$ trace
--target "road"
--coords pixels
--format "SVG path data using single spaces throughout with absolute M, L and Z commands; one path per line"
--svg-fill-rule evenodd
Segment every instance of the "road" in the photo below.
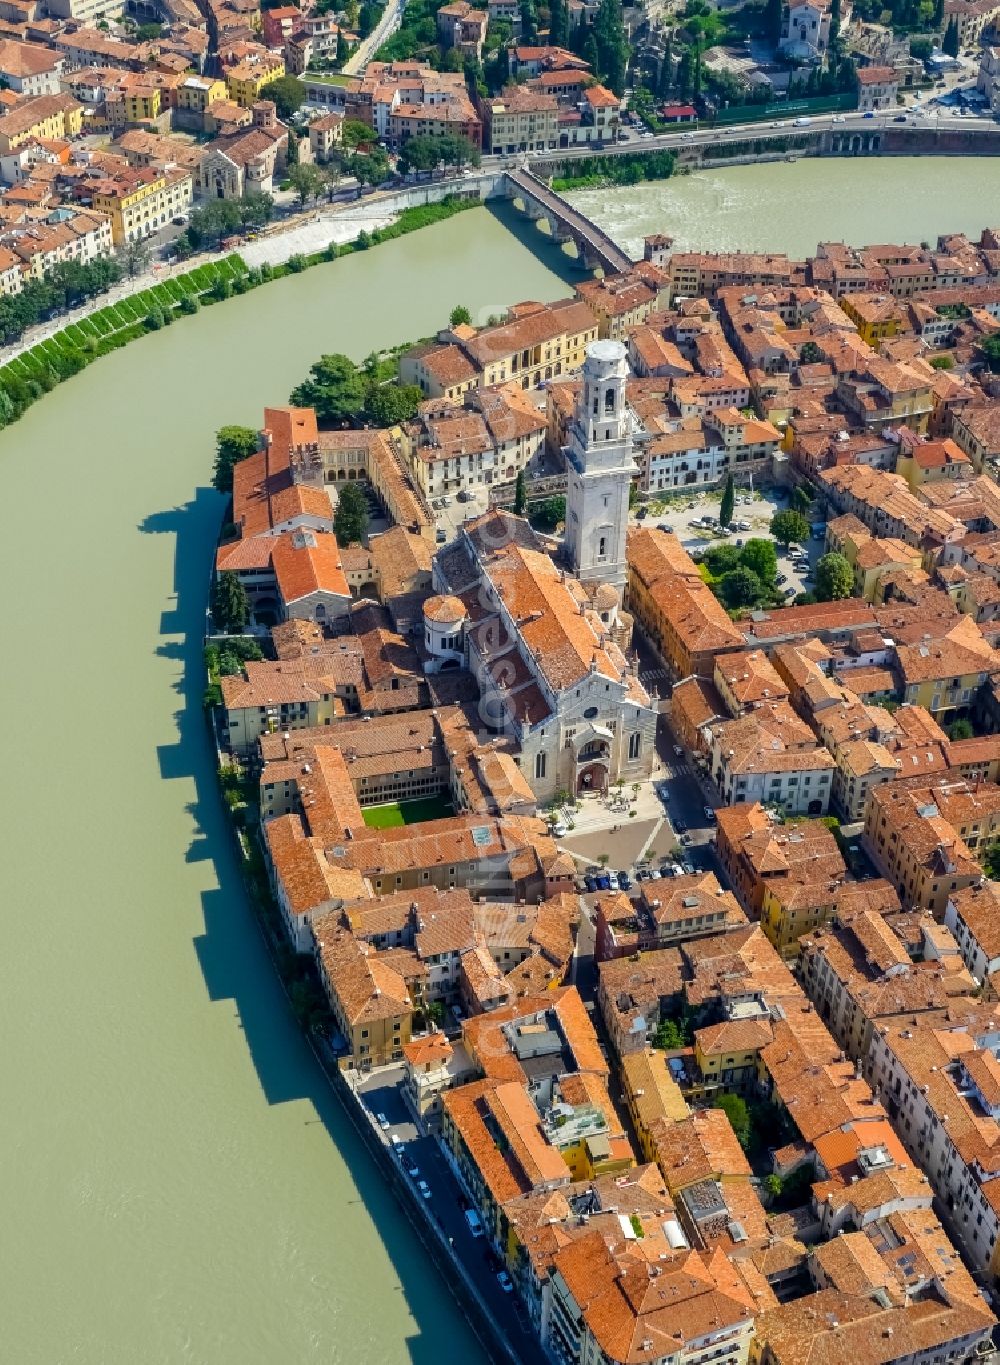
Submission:
M 353 76 L 362 72 L 377 50 L 400 26 L 405 0 L 388 0 L 378 24 L 369 36 L 360 43 L 357 49 L 345 62 L 342 69 L 344 75 Z
M 895 120 L 905 116 L 905 126 L 936 132 L 961 131 L 995 135 L 1000 148 L 1000 125 L 986 116 L 954 116 L 946 109 L 912 107 L 906 110 L 897 108 L 868 117 L 858 111 L 813 115 L 801 124 L 791 118 L 734 125 L 724 128 L 702 127 L 641 136 L 630 133 L 625 141 L 596 148 L 589 145 L 528 153 L 528 161 L 563 161 L 589 157 L 598 151 L 603 155 L 667 149 L 682 150 L 686 147 L 752 139 L 765 141 L 798 133 L 827 131 L 848 132 L 868 132 L 904 126 Z M 509 164 L 514 159 L 507 157 L 483 157 L 483 167 Z M 517 164 L 524 164 L 524 154 L 518 158 Z
M 431 1198 L 423 1201 L 429 1216 L 442 1228 L 484 1301 L 498 1323 L 508 1325 L 508 1338 L 526 1365 L 549 1365 L 534 1335 L 519 1296 L 503 1292 L 495 1275 L 503 1263 L 485 1237 L 473 1238 L 464 1215 L 464 1208 L 468 1206 L 435 1137 L 422 1135 L 414 1123 L 401 1093 L 404 1070 L 400 1067 L 383 1068 L 363 1079 L 358 1088 L 363 1102 L 373 1115 L 383 1115 L 389 1124 L 384 1138 L 400 1137 L 401 1146 L 394 1150 L 394 1157 L 407 1181 L 424 1180 L 431 1191 Z M 407 1173 L 407 1166 L 414 1162 L 419 1173 L 414 1177 Z

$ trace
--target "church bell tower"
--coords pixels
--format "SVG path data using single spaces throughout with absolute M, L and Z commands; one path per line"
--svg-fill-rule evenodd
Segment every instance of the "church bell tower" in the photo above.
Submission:
M 565 543 L 574 574 L 583 581 L 609 583 L 621 594 L 626 581 L 626 540 L 629 506 L 629 488 L 636 469 L 633 457 L 633 443 L 625 396 L 627 373 L 625 345 L 617 340 L 599 340 L 588 345 L 583 370 L 583 387 L 570 427 L 566 450 L 568 479 Z

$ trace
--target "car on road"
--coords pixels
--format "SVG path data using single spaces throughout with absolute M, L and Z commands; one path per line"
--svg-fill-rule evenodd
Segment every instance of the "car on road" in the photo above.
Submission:
M 564 837 L 568 832 L 568 827 L 562 821 L 557 821 L 552 828 L 553 835 L 558 838 Z
M 403 1166 L 409 1176 L 414 1179 L 418 1178 L 420 1173 L 419 1168 L 413 1158 L 408 1156 L 403 1156 Z
M 687 828 L 685 823 L 681 818 L 677 817 L 672 820 L 673 827 L 676 833 L 681 834 L 685 832 Z
M 689 131 L 683 134 L 683 140 L 690 141 L 695 140 L 695 134 Z
M 866 111 L 863 116 L 866 119 L 874 119 L 874 111 Z
M 597 880 L 591 875 L 586 875 L 584 878 L 584 884 L 588 893 L 592 893 L 598 889 Z
M 649 870 L 648 875 L 648 880 L 656 880 L 661 878 L 663 873 L 658 869 L 654 868 Z
M 422 1179 L 418 1179 L 416 1183 L 418 1191 L 425 1200 L 432 1200 L 432 1193 L 426 1181 Z
M 499 1270 L 496 1275 L 497 1281 L 504 1293 L 513 1293 L 514 1286 L 509 1274 L 504 1270 Z
M 437 528 L 435 535 L 435 540 L 436 544 L 445 544 L 447 541 L 447 534 L 444 528 Z
M 601 874 L 596 880 L 598 889 L 602 891 L 607 891 L 611 889 L 610 878 L 605 874 Z
M 704 805 L 704 812 L 706 819 L 712 822 L 716 822 L 716 812 L 710 805 Z
M 619 880 L 616 872 L 612 871 L 608 875 L 607 879 L 609 883 L 609 889 L 613 891 L 618 891 L 620 888 Z
M 684 753 L 682 746 L 676 744 L 672 746 L 674 755 L 678 757 L 683 757 Z
M 391 1143 L 398 1155 L 403 1151 L 404 1145 L 403 1140 L 399 1134 L 393 1133 L 390 1139 Z
M 801 116 L 794 119 L 794 126 L 805 126 L 809 125 L 811 121 L 809 117 Z
M 846 122 L 845 115 L 835 115 L 832 120 L 832 123 L 837 124 L 841 124 Z
M 388 1132 L 390 1128 L 389 1122 L 386 1116 L 382 1113 L 376 1113 L 376 1121 L 381 1129 L 386 1132 Z
M 478 1213 L 473 1209 L 466 1209 L 464 1215 L 473 1238 L 477 1239 L 485 1236 L 485 1230 Z
M 907 118 L 905 114 L 901 114 L 894 117 L 893 122 L 898 123 L 907 123 Z

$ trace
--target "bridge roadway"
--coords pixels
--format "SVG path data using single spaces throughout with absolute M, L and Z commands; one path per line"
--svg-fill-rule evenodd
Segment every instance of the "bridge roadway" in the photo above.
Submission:
M 528 169 L 507 169 L 505 178 L 509 197 L 522 199 L 529 214 L 537 218 L 544 217 L 549 223 L 554 237 L 558 239 L 572 238 L 585 262 L 600 264 L 606 273 L 628 272 L 633 266 L 633 259 L 604 232 L 550 188 Z

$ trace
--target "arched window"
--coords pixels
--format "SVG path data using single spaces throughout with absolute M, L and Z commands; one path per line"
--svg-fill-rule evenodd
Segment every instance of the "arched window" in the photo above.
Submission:
M 586 708 L 583 714 L 585 719 L 593 719 L 597 717 L 598 713 L 598 708 L 594 706 Z

